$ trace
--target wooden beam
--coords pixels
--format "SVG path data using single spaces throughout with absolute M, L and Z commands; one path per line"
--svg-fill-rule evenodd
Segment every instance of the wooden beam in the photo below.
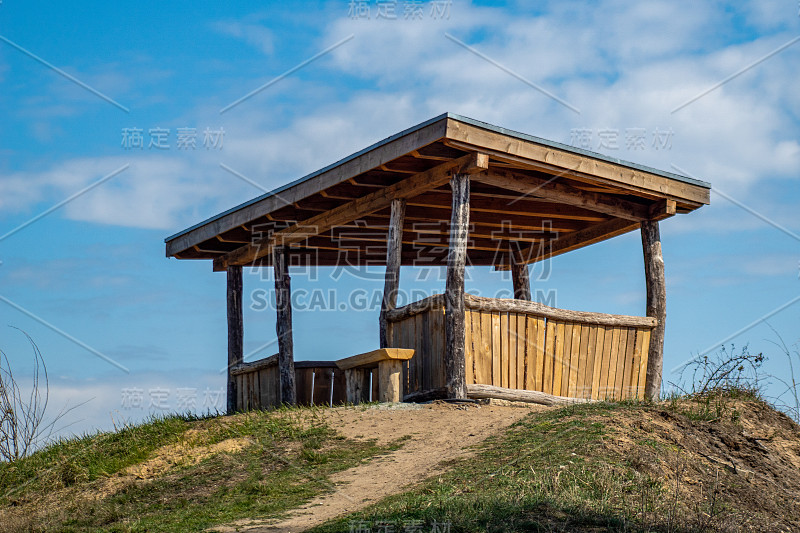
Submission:
M 293 351 L 292 311 L 291 298 L 291 286 L 289 272 L 289 260 L 288 249 L 284 247 L 276 247 L 272 250 L 275 282 L 277 315 L 276 328 L 279 349 L 278 356 L 280 390 L 279 399 L 279 404 L 296 405 L 295 375 Z
M 475 399 L 499 399 L 509 401 L 514 401 L 539 404 L 548 406 L 559 405 L 565 405 L 594 402 L 595 400 L 557 396 L 537 391 L 514 389 L 482 384 L 469 384 L 467 387 L 467 397 Z
M 533 211 L 526 211 L 523 206 L 518 212 L 514 212 L 513 216 L 499 217 L 495 215 L 500 211 L 485 212 L 479 209 L 471 208 L 470 222 L 474 226 L 481 226 L 489 228 L 503 228 L 515 230 L 546 231 L 572 231 L 587 227 L 589 222 L 602 222 L 610 219 L 606 216 L 598 214 L 590 217 L 582 214 L 573 218 L 563 213 L 559 214 Z M 428 207 L 416 207 L 411 203 L 407 203 L 405 220 L 408 227 L 412 229 L 417 226 L 431 227 L 431 224 L 416 224 L 416 222 L 439 224 L 446 227 L 450 217 L 450 198 L 447 206 Z M 337 227 L 351 227 L 364 221 L 371 221 L 375 219 L 385 219 L 381 223 L 384 228 L 388 228 L 388 221 L 390 214 L 388 207 Z M 295 211 L 279 222 L 293 224 L 306 217 L 298 217 Z
M 445 384 L 449 398 L 460 399 L 466 398 L 465 337 L 465 266 L 469 228 L 469 188 L 470 176 L 466 174 L 454 174 L 450 181 L 452 192 L 452 205 L 450 238 L 445 291 Z
M 509 256 L 511 260 L 511 272 L 514 295 L 514 299 L 531 301 L 531 290 L 528 266 L 526 263 L 515 262 L 516 252 L 519 248 L 519 244 L 512 241 L 509 245 Z
M 385 239 L 378 236 L 353 237 L 346 239 L 332 239 L 331 237 L 321 236 L 308 239 L 307 243 L 303 245 L 303 248 L 323 248 L 330 244 L 330 249 L 336 249 L 355 253 L 358 248 L 364 248 L 358 244 L 369 243 L 378 243 L 385 244 Z M 497 255 L 503 255 L 506 249 L 501 240 L 479 239 L 471 238 L 468 247 L 471 250 L 478 250 L 490 252 L 497 252 Z M 403 245 L 416 246 L 419 250 L 437 248 L 450 248 L 447 239 L 436 238 L 432 235 L 426 240 L 421 242 L 415 239 L 403 239 Z M 544 236 L 539 240 L 546 240 Z
M 394 309 L 387 313 L 387 319 L 392 322 L 399 321 L 424 312 L 444 307 L 444 294 L 435 294 L 430 296 L 409 304 L 400 308 Z
M 397 198 L 392 200 L 390 220 L 387 238 L 387 247 L 385 280 L 382 304 L 379 319 L 379 348 L 387 348 L 390 343 L 386 313 L 396 307 L 399 286 L 401 262 L 402 262 L 403 229 L 406 199 Z
M 568 322 L 616 327 L 654 328 L 657 322 L 654 318 L 622 315 L 616 315 L 601 313 L 569 310 L 550 307 L 535 301 L 522 301 L 510 299 L 500 299 L 483 297 L 467 294 L 465 298 L 465 308 L 478 311 L 506 313 L 519 313 Z M 402 316 L 406 307 L 396 310 L 394 316 Z
M 621 219 L 614 219 L 607 222 L 591 226 L 583 230 L 572 232 L 554 240 L 533 245 L 520 251 L 515 260 L 520 263 L 528 264 L 533 263 L 557 256 L 567 252 L 624 234 L 634 230 L 639 227 L 640 223 Z M 497 270 L 508 270 L 511 266 L 507 263 L 495 265 Z
M 664 263 L 661 244 L 659 226 L 658 221 L 647 221 L 642 223 L 641 230 L 645 270 L 647 297 L 646 315 L 656 319 L 658 323 L 651 333 L 648 355 L 645 388 L 645 398 L 654 401 L 660 397 L 663 366 L 663 348 L 665 332 L 666 306 L 666 293 Z
M 501 159 L 520 162 L 530 167 L 556 174 L 568 172 L 572 175 L 581 176 L 594 183 L 610 185 L 659 197 L 667 196 L 676 200 L 680 199 L 697 206 L 709 203 L 710 189 L 705 187 L 607 161 L 597 159 L 565 149 L 561 149 L 536 143 L 531 140 L 513 138 L 450 118 L 447 125 L 447 136 L 446 145 L 463 150 L 479 150 Z
M 471 211 L 470 222 L 474 227 L 509 229 L 524 231 L 542 232 L 551 231 L 555 232 L 580 230 L 586 227 L 587 223 L 580 221 L 550 220 L 545 217 L 540 217 L 515 216 L 510 224 L 498 217 L 478 212 Z M 418 216 L 422 210 L 407 207 L 405 220 L 412 222 L 425 222 L 436 223 L 443 222 L 427 209 L 428 216 Z M 385 218 L 389 215 L 376 214 L 371 216 Z
M 251 362 L 243 362 L 235 366 L 230 369 L 232 376 L 255 372 L 278 365 L 278 354 L 274 354 L 274 355 Z
M 452 172 L 471 174 L 483 171 L 488 168 L 488 156 L 477 153 L 471 153 L 410 177 L 397 183 L 375 191 L 364 196 L 279 231 L 219 257 L 214 260 L 214 270 L 222 270 L 231 264 L 246 265 L 270 253 L 273 246 L 285 246 L 305 240 L 311 236 L 326 232 L 333 227 L 349 222 L 389 206 L 394 198 L 408 198 L 447 182 Z
M 648 219 L 658 221 L 670 217 L 676 214 L 676 202 L 673 200 L 667 199 L 663 199 L 653 203 L 650 207 Z
M 542 197 L 552 199 L 562 203 L 637 222 L 649 218 L 649 212 L 647 206 L 605 195 L 586 191 L 558 182 L 557 178 L 547 179 L 528 176 L 523 176 L 507 171 L 498 171 L 494 170 L 483 175 L 475 177 L 477 181 L 535 197 Z
M 516 216 L 539 217 L 594 222 L 606 220 L 608 216 L 589 210 L 558 203 L 552 199 L 532 196 L 528 198 L 512 192 L 491 194 L 487 193 L 477 194 L 471 191 L 471 213 L 481 212 L 495 214 L 506 214 Z M 410 207 L 441 209 L 450 209 L 450 191 L 439 189 L 432 189 L 414 197 L 407 202 Z M 333 206 L 330 201 L 322 202 L 309 201 L 295 204 L 298 209 L 318 212 L 330 210 Z M 360 195 L 339 195 L 334 199 L 352 201 Z M 493 190 L 499 191 L 498 187 Z
M 410 359 L 414 356 L 415 350 L 411 349 L 393 348 L 383 348 L 352 356 L 335 361 L 337 367 L 342 370 L 348 370 L 354 368 L 361 367 L 365 368 L 369 367 L 373 367 L 384 361 L 394 360 L 399 361 L 406 361 Z
M 232 266 L 227 269 L 227 318 L 228 342 L 227 389 L 227 413 L 232 414 L 237 411 L 236 398 L 237 398 L 236 381 L 231 372 L 233 368 L 243 363 L 243 318 L 242 299 L 243 287 L 242 266 Z
M 512 200 L 496 198 L 476 198 L 472 195 L 471 212 L 479 212 L 515 216 L 541 217 L 595 222 L 609 219 L 597 211 L 590 211 L 586 209 L 579 209 L 570 205 L 560 205 L 549 199 L 545 201 L 535 196 L 526 198 L 522 195 L 518 196 L 516 201 Z M 429 191 L 408 201 L 409 206 L 438 209 L 450 208 L 449 203 L 445 203 L 443 198 L 436 198 L 442 191 L 438 189 L 434 191 Z M 488 178 L 477 181 L 487 182 Z M 646 210 L 642 210 L 642 214 L 646 214 Z M 579 193 L 586 194 L 581 191 Z
M 517 230 L 516 226 L 487 230 L 485 226 L 477 224 L 471 220 L 471 237 L 495 240 L 502 240 L 533 243 L 552 238 L 555 233 L 573 231 L 578 228 L 552 228 L 533 230 L 528 227 L 527 231 Z M 416 241 L 419 235 L 449 235 L 449 230 L 445 224 L 430 220 L 433 223 L 405 225 L 403 232 L 403 242 Z M 348 240 L 358 241 L 360 233 L 370 236 L 374 236 L 378 233 L 388 231 L 388 225 L 382 224 L 382 220 L 373 220 L 367 219 L 365 224 L 350 224 L 337 227 L 336 229 L 345 229 L 344 233 Z M 482 229 L 475 229 L 479 225 Z M 342 238 L 336 234 L 337 239 Z

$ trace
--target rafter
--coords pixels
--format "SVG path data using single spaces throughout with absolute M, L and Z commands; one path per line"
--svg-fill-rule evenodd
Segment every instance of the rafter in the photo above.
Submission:
M 528 264 L 538 262 L 576 249 L 621 235 L 637 229 L 641 223 L 623 219 L 614 219 L 607 222 L 589 227 L 583 230 L 570 233 L 548 242 L 544 242 L 532 245 L 519 251 L 515 261 L 520 264 Z M 496 265 L 496 270 L 508 270 L 510 266 L 507 257 L 504 263 Z
M 214 260 L 214 271 L 224 270 L 230 265 L 245 265 L 270 253 L 274 244 L 284 246 L 305 240 L 311 236 L 320 234 L 336 226 L 356 219 L 387 207 L 393 198 L 408 198 L 447 182 L 453 173 L 475 174 L 484 171 L 488 168 L 488 158 L 485 154 L 471 153 L 414 175 L 402 181 L 381 189 L 315 216 L 219 257 Z

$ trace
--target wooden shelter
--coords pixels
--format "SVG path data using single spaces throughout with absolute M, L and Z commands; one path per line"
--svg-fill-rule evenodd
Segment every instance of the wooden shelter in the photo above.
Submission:
M 709 202 L 709 183 L 627 162 L 447 113 L 394 135 L 336 163 L 165 239 L 167 257 L 213 260 L 213 270 L 228 272 L 229 381 L 228 406 L 230 411 L 279 404 L 365 398 L 364 372 L 375 372 L 373 387 L 380 385 L 378 368 L 401 368 L 399 398 L 444 397 L 458 398 L 521 390 L 573 398 L 654 398 L 660 391 L 666 309 L 664 270 L 658 222 L 673 215 L 688 213 Z M 414 350 L 410 357 L 385 350 L 346 360 L 350 373 L 341 384 L 343 362 L 294 362 L 289 265 L 342 266 L 386 264 L 384 295 L 379 317 L 380 349 L 401 348 Z M 642 232 L 647 294 L 646 316 L 636 317 L 557 309 L 532 301 L 527 265 L 638 229 Z M 275 274 L 279 354 L 252 364 L 242 362 L 242 266 L 272 266 Z M 401 265 L 447 265 L 445 292 L 397 309 L 396 304 Z M 464 274 L 466 265 L 489 265 L 512 272 L 514 299 L 479 298 L 464 293 Z

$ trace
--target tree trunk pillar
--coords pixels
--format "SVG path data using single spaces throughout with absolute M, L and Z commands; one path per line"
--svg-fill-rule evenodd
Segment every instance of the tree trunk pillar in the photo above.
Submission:
M 291 290 L 289 271 L 289 259 L 288 248 L 281 246 L 276 246 L 273 250 L 273 261 L 275 282 L 277 315 L 276 328 L 279 349 L 278 356 L 280 404 L 296 405 L 295 377 L 293 349 Z
M 664 263 L 658 221 L 644 221 L 641 225 L 641 232 L 643 247 L 647 297 L 646 315 L 657 319 L 658 323 L 651 333 L 646 374 L 645 391 L 645 399 L 656 400 L 660 397 L 663 367 L 663 351 L 665 331 L 666 307 L 666 293 Z
M 470 187 L 468 174 L 454 174 L 450 181 L 452 192 L 452 206 L 445 295 L 445 335 L 446 339 L 445 360 L 445 379 L 448 398 L 466 399 L 465 353 L 465 271 L 469 226 Z
M 380 348 L 389 347 L 389 326 L 385 314 L 396 307 L 399 287 L 400 270 L 402 259 L 402 241 L 404 218 L 406 202 L 404 199 L 393 199 L 391 205 L 391 211 L 389 228 L 387 236 L 387 251 L 385 281 L 382 304 L 380 314 Z
M 227 318 L 228 342 L 227 389 L 227 397 L 226 410 L 228 414 L 233 414 L 237 409 L 236 401 L 237 395 L 236 380 L 231 374 L 231 368 L 243 362 L 243 320 L 242 297 L 243 289 L 242 266 L 227 266 Z
M 529 277 L 529 272 L 527 264 L 517 262 L 517 252 L 515 243 L 509 243 L 509 254 L 514 295 L 514 299 L 531 301 L 531 289 Z

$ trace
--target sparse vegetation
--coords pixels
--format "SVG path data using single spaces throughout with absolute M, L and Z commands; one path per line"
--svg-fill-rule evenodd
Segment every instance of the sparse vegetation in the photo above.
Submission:
M 800 424 L 800 384 L 795 373 L 795 365 L 800 363 L 800 343 L 796 343 L 790 348 L 774 328 L 773 330 L 778 340 L 772 342 L 782 353 L 786 358 L 789 368 L 789 373 L 785 376 L 769 376 L 784 387 L 773 399 L 772 397 L 772 402 L 780 409 L 785 412 Z
M 26 389 L 20 386 L 7 356 L 4 352 L 0 351 L 0 461 L 13 461 L 27 456 L 35 449 L 48 441 L 56 425 L 72 408 L 65 407 L 49 420 L 46 419 L 49 400 L 49 383 L 46 365 L 38 346 L 28 334 L 22 331 L 30 344 L 32 352 L 32 367 L 30 387 Z
M 449 471 L 421 486 L 314 530 L 318 533 L 350 531 L 350 525 L 390 523 L 399 531 L 412 520 L 425 524 L 428 531 L 435 524 L 451 524 L 451 531 L 782 531 L 800 528 L 795 507 L 800 488 L 800 474 L 780 466 L 800 459 L 800 427 L 755 397 L 720 391 L 724 414 L 710 419 L 686 416 L 706 409 L 698 395 L 663 404 L 621 403 L 585 404 L 531 415 L 507 433 L 487 441 L 477 456 L 454 464 Z M 760 435 L 769 430 L 769 442 Z
M 716 353 L 700 355 L 692 359 L 682 367 L 678 384 L 672 383 L 673 387 L 684 395 L 691 394 L 703 396 L 713 391 L 720 392 L 730 391 L 735 393 L 744 392 L 756 395 L 760 394 L 764 382 L 759 372 L 765 360 L 763 353 L 752 354 L 749 350 L 748 345 L 744 345 L 737 353 L 735 345 L 731 344 L 730 348 L 723 346 Z M 688 374 L 690 376 L 688 385 L 683 383 Z
M 358 464 L 361 460 L 385 452 L 398 444 L 381 448 L 368 442 L 354 442 L 338 437 L 332 429 L 318 420 L 313 408 L 298 408 L 201 419 L 185 416 L 154 418 L 144 424 L 113 432 L 61 440 L 21 460 L 0 465 L 0 531 L 178 531 L 201 530 L 217 524 L 252 518 L 276 516 L 331 488 L 327 478 L 332 473 Z

